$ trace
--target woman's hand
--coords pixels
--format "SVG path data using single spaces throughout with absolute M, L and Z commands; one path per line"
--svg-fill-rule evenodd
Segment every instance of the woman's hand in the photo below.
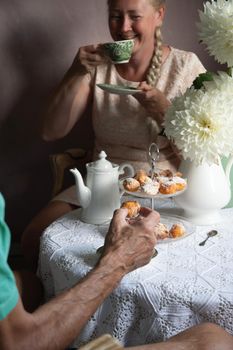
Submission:
M 100 44 L 96 45 L 90 45 L 82 47 L 79 49 L 71 67 L 72 72 L 75 73 L 75 71 L 80 72 L 80 69 L 83 69 L 85 73 L 86 72 L 90 72 L 97 66 L 106 62 L 107 62 L 108 59 L 103 50 Z
M 139 92 L 133 95 L 133 97 L 137 99 L 142 106 L 144 107 L 148 114 L 148 116 L 157 121 L 158 124 L 161 125 L 163 121 L 166 111 L 170 105 L 170 103 L 162 92 L 156 88 L 153 87 L 149 85 L 145 82 L 141 82 L 137 88 L 141 90 L 141 92 Z

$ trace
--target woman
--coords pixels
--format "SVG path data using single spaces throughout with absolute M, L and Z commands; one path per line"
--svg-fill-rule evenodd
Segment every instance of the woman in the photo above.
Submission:
M 132 164 L 136 169 L 141 168 L 148 170 L 147 155 L 149 145 L 153 140 L 159 145 L 160 151 L 159 167 L 176 169 L 179 164 L 179 160 L 165 137 L 157 136 L 161 132 L 164 113 L 174 97 L 184 92 L 192 83 L 196 76 L 205 70 L 195 54 L 179 50 L 169 46 L 163 45 L 160 30 L 163 22 L 165 11 L 165 0 L 108 0 L 109 13 L 109 27 L 112 38 L 115 40 L 134 39 L 134 47 L 131 59 L 128 63 L 115 65 L 109 62 L 100 45 L 92 45 L 80 48 L 72 65 L 57 90 L 51 102 L 44 120 L 42 135 L 45 140 L 49 141 L 61 138 L 68 134 L 84 112 L 88 105 L 92 104 L 92 117 L 95 136 L 94 159 L 100 150 L 105 150 L 109 159 L 118 164 L 126 161 Z M 37 262 L 39 237 L 41 233 L 53 220 L 71 210 L 77 205 L 74 191 L 72 187 L 59 195 L 42 210 L 26 229 L 23 236 L 23 248 L 25 255 L 33 257 L 34 262 Z M 128 96 L 122 96 L 106 93 L 95 85 L 99 83 L 103 83 L 133 86 L 143 90 L 139 93 Z

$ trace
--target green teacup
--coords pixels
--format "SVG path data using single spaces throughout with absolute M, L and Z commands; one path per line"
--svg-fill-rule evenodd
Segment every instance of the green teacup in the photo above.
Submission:
M 134 40 L 121 40 L 123 41 L 118 41 L 106 43 L 102 44 L 106 54 L 108 55 L 112 62 L 116 64 L 120 64 L 129 62 L 132 52 L 134 44 Z

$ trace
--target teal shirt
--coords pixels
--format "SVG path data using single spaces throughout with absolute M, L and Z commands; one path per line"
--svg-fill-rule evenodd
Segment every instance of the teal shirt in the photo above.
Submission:
M 15 282 L 14 276 L 7 262 L 10 244 L 10 233 L 8 227 L 4 221 L 5 205 L 4 200 L 0 192 L 0 320 L 4 319 L 12 310 L 16 306 L 19 297 L 17 288 Z

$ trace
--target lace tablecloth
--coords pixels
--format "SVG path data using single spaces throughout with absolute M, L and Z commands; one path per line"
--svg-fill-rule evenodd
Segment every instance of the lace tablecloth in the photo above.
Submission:
M 132 272 L 123 278 L 120 284 L 99 308 L 89 321 L 79 337 L 75 341 L 73 345 L 77 347 L 104 333 L 109 333 L 120 340 L 126 346 L 130 346 L 162 341 L 193 325 L 206 321 L 217 323 L 233 334 L 233 208 L 221 210 L 222 222 L 218 224 L 209 226 L 197 226 L 194 233 L 178 241 L 166 244 L 157 244 L 158 255 L 147 265 Z M 41 240 L 39 268 L 38 273 L 44 285 L 47 300 L 74 285 L 93 268 L 98 259 L 97 248 L 103 244 L 108 225 L 96 226 L 83 223 L 78 220 L 78 211 L 76 210 L 56 221 L 46 229 Z M 156 202 L 156 208 L 178 212 L 172 200 Z M 209 239 L 204 247 L 199 246 L 199 242 L 205 238 L 208 231 L 213 228 L 218 230 L 218 235 Z

